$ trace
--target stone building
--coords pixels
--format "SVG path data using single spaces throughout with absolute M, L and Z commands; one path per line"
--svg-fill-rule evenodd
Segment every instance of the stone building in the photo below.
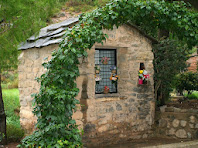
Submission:
M 153 62 L 152 43 L 156 42 L 156 41 L 139 30 L 136 27 L 129 24 L 126 24 L 118 28 L 114 28 L 113 30 L 104 30 L 108 35 L 109 37 L 103 45 L 96 43 L 88 53 L 88 58 L 82 60 L 79 66 L 81 76 L 77 80 L 77 84 L 80 91 L 77 97 L 82 105 L 77 111 L 74 116 L 80 128 L 83 128 L 85 133 L 83 138 L 84 142 L 90 145 L 107 144 L 115 143 L 121 140 L 144 138 L 146 138 L 152 135 L 151 127 L 154 122 L 155 100 L 154 101 Z M 79 21 L 75 18 L 72 18 L 60 23 L 53 24 L 42 29 L 37 37 L 33 36 L 28 39 L 20 48 L 21 52 L 19 59 L 20 63 L 18 69 L 19 75 L 20 107 L 20 121 L 23 128 L 29 133 L 33 132 L 36 119 L 32 113 L 31 94 L 39 91 L 39 84 L 35 81 L 35 77 L 38 77 L 46 71 L 42 66 L 45 56 L 49 60 L 52 51 L 58 48 L 58 44 L 61 40 L 64 33 L 64 29 L 73 25 Z M 138 84 L 138 72 L 142 65 L 144 67 L 150 76 L 146 84 Z M 118 68 L 116 70 L 119 77 L 117 85 L 112 84 L 110 78 L 111 74 L 110 67 L 113 66 Z M 100 74 L 101 80 L 99 84 L 96 84 L 95 73 L 95 65 L 100 66 L 101 70 Z M 103 56 L 107 58 L 109 63 L 107 64 L 102 63 Z M 109 87 L 109 93 L 104 94 L 104 87 Z

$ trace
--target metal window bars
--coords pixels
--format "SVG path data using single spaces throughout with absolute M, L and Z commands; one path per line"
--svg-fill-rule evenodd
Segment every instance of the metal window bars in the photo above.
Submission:
M 95 88 L 95 93 L 98 94 L 103 94 L 105 85 L 106 86 L 109 87 L 109 93 L 117 93 L 117 85 L 112 83 L 110 79 L 111 73 L 110 67 L 112 66 L 116 66 L 117 63 L 116 58 L 116 49 L 95 49 L 95 65 L 101 67 L 100 74 L 99 74 L 102 79 L 98 82 L 100 83 L 96 83 Z M 105 58 L 106 56 L 109 60 L 108 61 L 108 63 L 103 64 L 102 62 L 103 56 Z

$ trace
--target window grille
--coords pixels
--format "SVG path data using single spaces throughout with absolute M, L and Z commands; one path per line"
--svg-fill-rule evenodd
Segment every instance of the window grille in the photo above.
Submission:
M 107 86 L 109 87 L 109 93 L 117 93 L 117 84 L 112 84 L 112 81 L 110 80 L 111 72 L 110 67 L 113 66 L 117 66 L 116 59 L 116 49 L 95 49 L 95 65 L 101 67 L 99 75 L 100 75 L 101 79 L 102 78 L 98 85 L 97 83 L 95 86 L 95 93 L 98 94 L 102 94 L 104 90 L 104 87 Z M 109 64 L 103 64 L 102 62 L 102 58 L 105 57 L 109 58 L 108 63 Z

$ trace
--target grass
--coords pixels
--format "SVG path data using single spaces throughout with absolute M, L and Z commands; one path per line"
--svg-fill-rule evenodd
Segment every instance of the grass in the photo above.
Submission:
M 84 1 L 80 0 L 68 0 L 68 2 L 66 2 L 66 4 L 63 8 L 69 12 L 88 12 L 93 10 L 97 8 L 97 7 L 101 7 L 108 3 L 111 0 L 93 0 L 95 1 L 89 0 Z
M 18 112 L 20 107 L 19 98 L 19 90 L 15 88 L 16 89 L 3 89 L 3 98 L 4 104 L 6 115 L 7 130 L 7 134 L 8 142 L 14 142 L 18 141 L 24 136 L 24 132 L 21 128 L 20 123 L 20 118 Z
M 16 127 L 20 127 L 20 125 L 19 116 L 15 114 L 15 110 L 19 109 L 20 108 L 19 97 L 19 90 L 17 89 L 3 89 L 3 98 L 5 110 L 6 111 L 7 123 L 8 124 L 16 125 Z
M 183 95 L 186 97 L 190 99 L 197 99 L 198 101 L 198 91 L 193 91 L 192 94 L 188 95 L 187 94 L 187 93 Z

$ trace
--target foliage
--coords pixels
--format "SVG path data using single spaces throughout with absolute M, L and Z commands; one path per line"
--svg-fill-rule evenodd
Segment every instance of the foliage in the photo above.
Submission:
M 102 29 L 113 29 L 114 24 L 118 27 L 128 21 L 135 23 L 144 24 L 152 29 L 156 26 L 161 29 L 167 29 L 173 32 L 173 35 L 180 40 L 185 42 L 189 47 L 196 46 L 198 37 L 197 30 L 198 25 L 197 20 L 198 14 L 192 12 L 186 8 L 186 4 L 182 2 L 168 3 L 161 1 L 152 0 L 148 1 L 144 0 L 135 0 L 131 1 L 125 0 L 116 0 L 102 8 L 97 9 L 90 13 L 84 14 L 79 18 L 79 23 L 75 25 L 72 29 L 67 29 L 63 39 L 59 46 L 58 50 L 53 52 L 51 60 L 42 65 L 47 69 L 47 72 L 37 79 L 41 85 L 40 92 L 34 95 L 34 99 L 35 107 L 33 112 L 38 118 L 36 126 L 37 130 L 31 135 L 25 138 L 20 146 L 21 147 L 82 147 L 80 131 L 78 129 L 75 120 L 71 119 L 74 112 L 79 101 L 75 99 L 79 91 L 76 85 L 76 79 L 79 75 L 79 71 L 78 67 L 80 58 L 87 55 L 86 49 L 91 49 L 95 42 L 102 43 L 108 36 L 103 33 Z
M 65 9 L 70 12 L 84 12 L 91 11 L 97 8 L 98 7 L 104 6 L 106 4 L 111 0 L 88 0 L 84 1 L 80 0 L 70 0 L 67 2 L 66 3 Z
M 17 65 L 17 56 L 18 54 L 17 47 L 21 42 L 26 40 L 27 38 L 28 37 L 32 35 L 36 32 L 41 28 L 45 26 L 46 26 L 46 22 L 49 22 L 49 19 L 54 13 L 61 5 L 65 0 L 39 0 L 35 1 L 21 0 L 20 1 L 14 0 L 2 0 L 4 1 L 0 1 L 0 41 L 1 39 L 0 46 L 1 47 L 0 54 L 0 70 L 8 69 Z
M 3 89 L 3 98 L 5 109 L 6 115 L 7 121 L 6 119 L 7 124 L 13 125 L 17 128 L 20 128 L 20 125 L 19 116 L 14 113 L 20 108 L 19 97 L 19 90 L 17 89 Z
M 189 99 L 194 99 L 198 100 L 198 91 L 194 91 L 190 94 L 185 94 L 183 95 Z
M 186 73 L 182 73 L 179 75 L 177 77 L 176 89 L 181 93 L 185 90 L 188 91 L 188 95 L 192 93 L 194 89 L 195 90 L 198 90 L 198 73 L 196 72 L 197 73 L 189 72 L 184 72 Z
M 158 92 L 158 96 L 162 96 L 164 98 L 157 98 L 160 102 L 160 104 L 164 104 L 166 102 L 162 102 L 169 98 L 169 94 L 172 90 L 172 89 L 175 84 L 175 76 L 182 71 L 187 67 L 186 63 L 188 52 L 188 48 L 184 46 L 180 42 L 172 40 L 167 40 L 169 39 L 161 41 L 159 44 L 158 44 L 154 46 L 153 50 L 154 56 L 154 62 L 153 60 L 154 67 L 154 73 L 155 89 L 156 97 Z
M 18 75 L 17 71 L 3 71 L 1 77 L 2 75 L 2 80 L 1 78 L 2 82 L 1 83 L 2 89 L 9 89 L 18 88 Z
M 0 143 L 2 141 L 4 137 L 4 133 L 1 134 L 0 132 Z
M 7 124 L 7 138 L 8 142 L 17 142 L 21 140 L 23 138 L 24 134 L 24 130 L 23 130 L 19 127 L 16 126 L 12 124 Z
M 17 46 L 23 41 L 25 41 L 28 37 L 32 35 L 45 25 L 46 27 L 46 23 L 52 15 L 57 8 L 59 8 L 61 5 L 65 0 L 29 0 L 1 0 L 0 3 L 0 60 L 0 84 L 1 86 L 1 75 L 2 71 L 16 68 L 18 60 L 17 61 L 18 53 Z M 5 140 L 3 140 L 3 143 L 7 142 L 6 141 L 6 135 L 5 131 L 6 131 L 4 108 L 3 100 L 1 94 L 0 96 L 0 112 L 1 116 L 0 121 L 0 127 L 1 125 L 0 131 L 4 133 L 5 135 Z M 0 86 L 0 94 L 2 93 L 2 90 Z M 16 81 L 15 84 L 17 83 Z

